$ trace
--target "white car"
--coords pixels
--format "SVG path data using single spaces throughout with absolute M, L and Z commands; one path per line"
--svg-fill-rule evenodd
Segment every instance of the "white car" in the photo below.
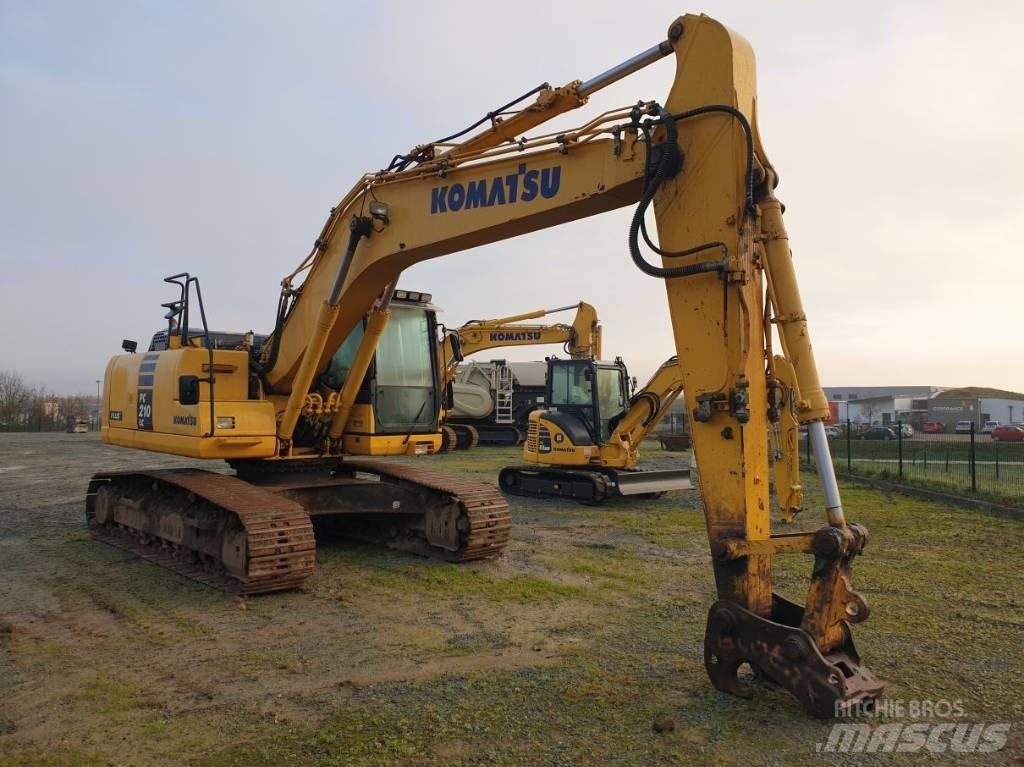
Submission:
M 983 426 L 981 433 L 984 434 L 991 434 L 993 430 L 997 427 L 1001 425 L 1001 423 L 997 421 L 986 421 Z
M 839 438 L 842 434 L 841 430 L 835 426 L 825 426 L 825 432 L 827 439 L 835 439 Z
M 971 433 L 972 429 L 972 421 L 960 421 L 955 424 L 954 433 L 959 434 L 967 434 Z

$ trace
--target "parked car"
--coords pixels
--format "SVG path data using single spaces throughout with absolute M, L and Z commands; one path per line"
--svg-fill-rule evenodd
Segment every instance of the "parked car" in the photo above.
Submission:
M 936 422 L 925 422 L 922 426 L 922 432 L 929 434 L 937 434 L 945 432 L 945 427 L 942 423 Z
M 826 426 L 825 431 L 827 438 L 832 439 L 838 438 L 842 435 L 842 431 L 836 426 Z
M 890 427 L 895 431 L 901 431 L 904 438 L 910 438 L 914 436 L 914 431 L 913 427 L 909 424 L 902 424 Z
M 991 430 L 991 437 L 992 441 L 1004 441 L 1009 442 L 1011 441 L 1024 442 L 1024 427 L 1017 425 L 1000 425 Z
M 897 438 L 896 434 L 890 427 L 878 427 L 871 428 L 859 435 L 858 439 L 863 440 L 892 440 Z
M 954 429 L 954 433 L 959 434 L 967 434 L 971 433 L 973 423 L 970 421 L 958 421 Z
M 991 434 L 993 430 L 1001 425 L 999 421 L 986 421 L 983 426 L 981 432 L 983 434 Z

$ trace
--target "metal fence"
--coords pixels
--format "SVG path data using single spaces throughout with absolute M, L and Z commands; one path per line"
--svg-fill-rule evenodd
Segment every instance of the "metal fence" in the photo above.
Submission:
M 861 428 L 849 421 L 831 428 L 830 445 L 833 463 L 837 471 L 896 480 L 936 490 L 980 495 L 1016 505 L 1024 504 L 1024 441 L 1001 441 L 987 433 L 978 433 L 973 423 L 968 433 L 924 433 L 900 422 L 882 427 Z M 806 435 L 801 435 L 801 450 L 804 464 L 813 467 L 814 459 Z

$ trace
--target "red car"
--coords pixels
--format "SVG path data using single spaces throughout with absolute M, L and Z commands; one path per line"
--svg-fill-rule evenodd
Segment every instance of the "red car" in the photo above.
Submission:
M 995 427 L 991 433 L 991 439 L 994 441 L 1024 441 L 1024 427 L 1015 425 L 1003 425 Z
M 922 425 L 922 432 L 932 434 L 945 432 L 945 428 L 943 424 L 936 422 L 927 422 Z

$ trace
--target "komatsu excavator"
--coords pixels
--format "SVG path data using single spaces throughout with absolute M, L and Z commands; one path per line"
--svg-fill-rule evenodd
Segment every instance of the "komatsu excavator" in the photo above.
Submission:
M 441 409 L 427 392 L 436 390 L 436 339 L 421 320 L 394 311 L 395 286 L 404 270 L 419 262 L 630 205 L 635 206 L 626 241 L 632 262 L 664 289 L 692 427 L 718 596 L 708 615 L 704 644 L 705 668 L 717 689 L 747 697 L 754 692 L 738 674 L 744 664 L 792 693 L 815 714 L 831 716 L 879 696 L 882 687 L 854 649 L 851 625 L 868 617 L 867 601 L 851 587 L 852 565 L 867 543 L 867 530 L 845 518 L 822 421 L 830 414 L 817 372 L 776 187 L 780 178 L 764 148 L 758 128 L 754 54 L 746 40 L 707 16 L 685 15 L 671 22 L 657 44 L 602 74 L 556 88 L 545 84 L 495 109 L 465 130 L 395 156 L 385 169 L 363 176 L 331 212 L 309 255 L 283 282 L 276 327 L 259 350 L 226 350 L 195 342 L 184 329 L 163 352 L 117 357 L 107 366 L 102 430 L 106 443 L 233 462 L 238 477 L 193 470 L 98 474 L 90 484 L 86 516 L 98 535 L 124 535 L 160 557 L 202 559 L 251 591 L 297 584 L 313 565 L 312 515 L 351 519 L 355 533 L 445 552 L 457 559 L 493 555 L 508 539 L 509 509 L 492 488 L 409 467 L 342 456 L 367 449 L 376 417 L 407 425 L 407 433 L 380 435 L 373 451 L 408 453 Z M 807 427 L 823 489 L 826 520 L 817 531 L 772 535 L 770 515 L 768 423 L 779 373 L 771 349 L 775 333 L 781 355 L 792 365 L 796 416 Z M 577 129 L 531 133 L 548 120 L 582 106 L 600 89 L 667 56 L 676 63 L 675 77 L 663 101 L 644 100 L 594 116 Z M 773 591 L 773 559 L 790 555 L 811 555 L 810 582 L 802 604 Z M 364 418 L 356 419 L 357 394 L 386 327 L 404 356 L 383 366 Z M 340 347 L 358 328 L 360 336 L 340 390 L 322 378 Z M 202 316 L 196 278 L 183 274 L 168 313 L 186 330 L 191 291 Z M 585 269 L 596 280 L 611 272 L 605 262 Z M 644 248 L 660 256 L 660 264 L 646 258 Z
M 654 471 L 638 471 L 641 443 L 669 410 L 682 392 L 683 378 L 677 358 L 673 357 L 661 365 L 643 389 L 630 395 L 630 378 L 622 359 L 611 361 L 548 359 L 546 409 L 531 412 L 523 456 L 529 465 L 503 468 L 499 475 L 499 485 L 503 491 L 517 495 L 571 498 L 590 504 L 599 504 L 610 496 L 658 495 L 671 490 L 690 489 L 689 468 Z
M 438 352 L 443 372 L 442 387 L 454 403 L 484 399 L 489 418 L 473 418 L 448 412 L 443 419 L 442 431 L 444 439 L 442 450 L 475 446 L 480 440 L 480 428 L 484 429 L 484 442 L 488 444 L 518 444 L 521 440 L 514 418 L 511 370 L 502 365 L 498 370 L 507 374 L 484 391 L 476 384 L 458 384 L 455 379 L 461 362 L 471 355 L 491 349 L 516 346 L 562 344 L 565 351 L 573 359 L 595 358 L 601 355 L 601 328 L 595 308 L 586 302 L 553 309 L 535 311 L 496 319 L 471 321 L 455 329 L 446 329 L 439 343 Z M 537 319 L 576 308 L 576 314 L 571 324 L 524 324 L 524 321 Z

